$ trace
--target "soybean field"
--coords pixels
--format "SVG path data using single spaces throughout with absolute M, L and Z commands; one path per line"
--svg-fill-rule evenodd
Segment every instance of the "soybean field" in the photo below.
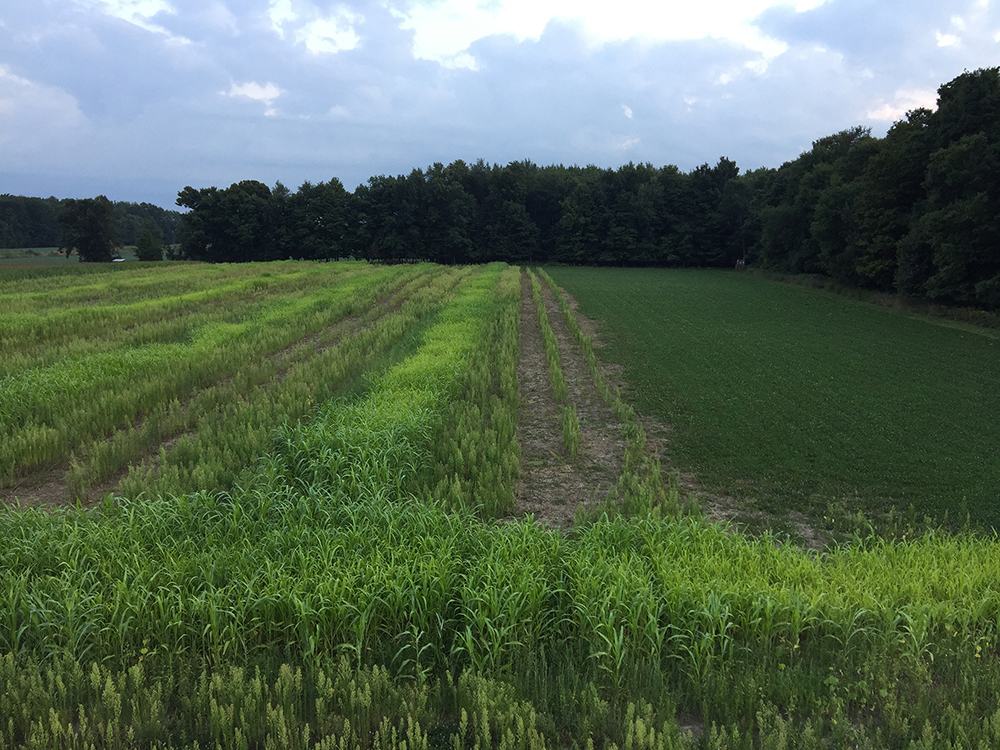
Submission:
M 550 272 L 579 302 L 581 312 L 601 320 L 606 358 L 624 366 L 633 405 L 672 428 L 669 451 L 675 466 L 695 474 L 707 489 L 739 498 L 775 514 L 791 507 L 818 518 L 834 509 L 856 511 L 875 517 L 893 512 L 931 518 L 934 523 L 969 521 L 983 528 L 1000 528 L 1000 390 L 995 386 L 1000 367 L 1000 333 L 847 299 L 824 291 L 792 286 L 733 272 L 654 269 L 599 269 L 559 268 Z
M 232 266 L 120 264 L 117 268 L 0 272 L 0 681 L 0 748 L 707 748 L 988 747 L 1000 744 L 1000 558 L 993 536 L 914 525 L 899 539 L 860 534 L 817 551 L 767 532 L 751 536 L 707 519 L 669 471 L 632 400 L 642 404 L 642 387 L 624 387 L 601 359 L 621 357 L 613 340 L 600 347 L 559 282 L 597 313 L 569 272 L 508 267 L 286 262 Z

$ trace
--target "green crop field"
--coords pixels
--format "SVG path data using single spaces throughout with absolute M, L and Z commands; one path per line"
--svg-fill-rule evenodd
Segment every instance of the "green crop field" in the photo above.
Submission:
M 579 301 L 581 313 L 600 320 L 605 358 L 624 365 L 630 395 L 636 407 L 675 429 L 668 449 L 678 468 L 695 473 L 707 489 L 749 499 L 772 512 L 792 507 L 819 516 L 833 503 L 878 517 L 893 507 L 906 514 L 912 504 L 918 516 L 963 521 L 967 512 L 975 524 L 1000 528 L 1000 387 L 1000 338 L 995 330 L 944 326 L 943 321 L 915 316 L 814 290 L 763 280 L 747 274 L 693 270 L 557 268 L 550 272 Z
M 551 277 L 497 264 L 480 267 L 285 262 L 241 265 L 156 264 L 41 275 L 0 269 L 0 649 L 0 748 L 671 748 L 986 748 L 1000 744 L 1000 553 L 992 537 L 914 530 L 905 541 L 866 536 L 817 553 L 766 533 L 748 537 L 703 519 L 660 468 L 629 398 L 646 398 L 641 372 L 625 396 L 606 381 L 596 348 Z M 588 450 L 588 405 L 569 384 L 587 376 L 621 427 L 621 468 L 604 502 L 583 510 L 569 532 L 543 527 L 517 511 L 522 473 L 519 363 L 529 348 L 537 351 L 561 465 L 569 472 Z M 843 303 L 720 273 L 677 277 L 692 305 L 714 285 L 770 300 L 763 306 L 804 310 L 809 303 L 855 314 Z M 609 271 L 604 278 L 619 297 L 624 337 L 639 327 L 624 293 L 639 297 L 641 276 Z M 585 299 L 583 280 L 599 278 L 561 269 L 554 275 Z M 523 323 L 538 316 L 538 342 L 526 341 Z M 706 331 L 713 322 L 687 313 L 690 327 Z M 788 321 L 788 336 L 806 324 Z

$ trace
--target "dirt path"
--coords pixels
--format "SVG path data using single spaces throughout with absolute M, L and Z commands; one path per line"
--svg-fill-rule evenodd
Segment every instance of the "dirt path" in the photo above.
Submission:
M 598 392 L 589 371 L 585 357 L 573 338 L 550 292 L 545 289 L 545 301 L 550 322 L 559 345 L 563 371 L 580 423 L 580 444 L 576 460 L 570 460 L 563 446 L 563 436 L 558 405 L 555 400 L 540 324 L 528 277 L 522 273 L 522 298 L 520 316 L 520 336 L 518 434 L 522 452 L 522 476 L 518 494 L 518 502 L 512 517 L 521 518 L 530 513 L 540 525 L 567 530 L 572 527 L 578 504 L 588 505 L 602 500 L 620 471 L 624 452 L 619 423 Z

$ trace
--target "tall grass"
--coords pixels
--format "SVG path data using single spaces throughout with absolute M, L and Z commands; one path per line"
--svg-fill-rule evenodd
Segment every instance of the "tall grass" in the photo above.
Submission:
M 496 454 L 479 453 L 477 411 L 499 421 L 509 418 L 516 334 L 517 270 L 494 267 L 460 270 L 412 352 L 374 376 L 355 396 L 324 403 L 305 422 L 277 429 L 274 446 L 232 490 L 109 501 L 93 512 L 0 511 L 0 732 L 1 747 L 402 747 L 813 748 L 840 747 L 990 747 L 1000 741 L 1000 557 L 994 540 L 929 532 L 905 542 L 867 539 L 819 554 L 770 537 L 745 538 L 724 527 L 636 506 L 629 516 L 609 512 L 567 535 L 531 525 L 487 521 L 510 488 L 480 499 L 487 477 L 517 478 L 482 465 L 514 455 L 504 422 Z M 437 472 L 456 446 L 475 457 Z M 441 478 L 461 486 L 455 500 L 437 490 Z
M 249 378 L 248 365 L 259 367 L 270 354 L 367 308 L 419 271 L 392 268 L 378 273 L 335 270 L 337 266 L 329 265 L 333 272 L 314 281 L 333 285 L 316 286 L 303 296 L 290 296 L 279 301 L 263 297 L 264 304 L 249 314 L 238 305 L 223 318 L 212 321 L 186 321 L 189 331 L 185 341 L 174 343 L 154 343 L 99 352 L 8 375 L 0 383 L 0 483 L 58 461 L 71 451 L 98 456 L 110 433 L 140 421 L 140 430 L 130 430 L 132 438 L 123 442 L 111 434 L 112 453 L 122 454 L 122 444 L 131 444 L 125 452 L 135 454 L 136 436 L 144 434 L 151 440 L 166 434 L 182 412 L 175 403 L 238 373 Z M 291 419 L 301 416 L 303 409 L 290 409 Z M 106 466 L 95 474 L 111 472 L 115 467 Z M 261 415 L 267 419 L 282 418 L 273 413 Z

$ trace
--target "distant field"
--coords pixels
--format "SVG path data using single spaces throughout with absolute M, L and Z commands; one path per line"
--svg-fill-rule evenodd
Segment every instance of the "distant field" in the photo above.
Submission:
M 768 510 L 791 508 L 819 514 L 833 501 L 878 514 L 894 505 L 905 512 L 912 503 L 919 515 L 964 517 L 966 506 L 974 523 L 1000 527 L 1000 355 L 997 332 L 916 317 L 829 294 L 729 272 L 685 270 L 553 268 L 550 274 L 579 301 L 581 312 L 602 322 L 603 358 L 625 365 L 631 400 L 640 411 L 652 414 L 676 430 L 668 450 L 678 468 L 695 472 L 706 488 L 752 499 Z
M 46 248 L 18 248 L 8 249 L 0 248 L 0 264 L 5 265 L 21 262 L 34 265 L 55 263 L 62 264 L 69 262 L 78 264 L 79 260 L 75 255 L 68 258 L 55 247 Z M 136 260 L 135 246 L 123 246 L 118 253 L 125 260 Z

